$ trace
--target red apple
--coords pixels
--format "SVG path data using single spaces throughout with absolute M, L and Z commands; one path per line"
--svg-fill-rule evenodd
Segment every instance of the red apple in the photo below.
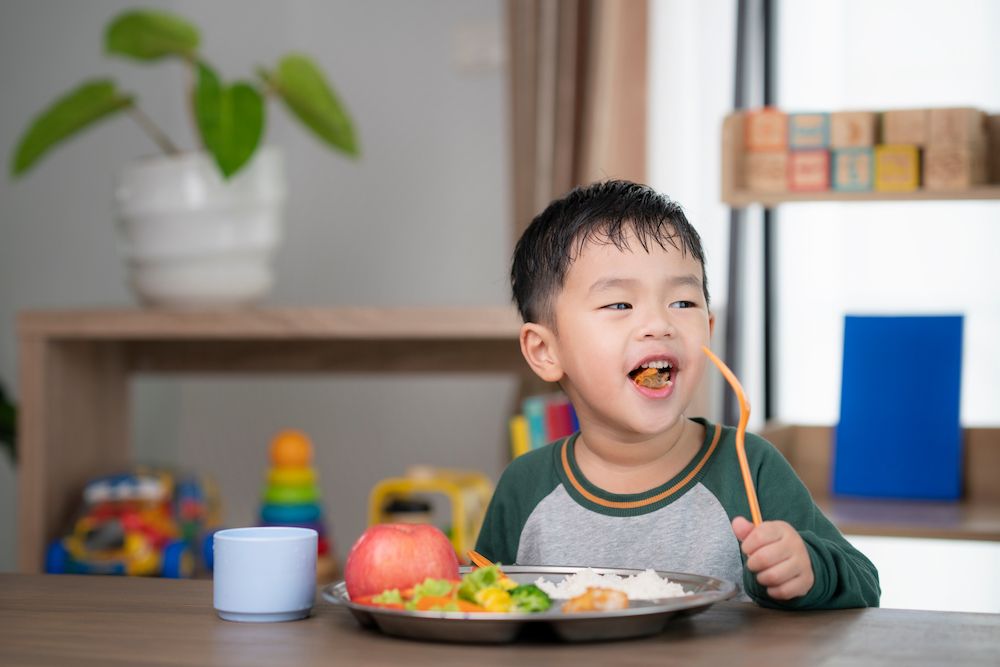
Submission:
M 445 534 L 435 526 L 427 524 L 378 524 L 368 528 L 352 546 L 345 564 L 345 579 L 347 591 L 351 599 L 357 599 L 363 596 L 378 594 L 388 589 L 396 588 L 402 590 L 411 587 L 429 577 L 438 579 L 459 580 L 457 556 L 451 543 Z

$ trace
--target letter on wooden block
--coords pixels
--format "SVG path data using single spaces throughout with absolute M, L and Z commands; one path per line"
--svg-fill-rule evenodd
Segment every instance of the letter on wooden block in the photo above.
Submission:
M 931 145 L 926 148 L 924 154 L 924 186 L 929 190 L 961 190 L 985 183 L 987 179 L 986 150 L 980 145 L 969 145 L 964 147 L 941 145 Z
M 835 112 L 830 115 L 830 144 L 832 148 L 871 147 L 876 144 L 877 114 L 873 112 Z
M 797 113 L 788 115 L 788 144 L 790 149 L 820 149 L 829 147 L 830 122 L 829 113 Z
M 829 152 L 824 149 L 819 150 L 808 150 L 792 151 L 789 155 L 789 172 L 788 181 L 789 189 L 795 191 L 821 191 L 829 189 L 830 173 Z
M 873 148 L 846 148 L 833 150 L 832 185 L 833 189 L 839 191 L 872 191 L 874 181 Z
M 787 145 L 787 114 L 773 109 L 767 108 L 748 112 L 744 118 L 745 135 L 744 142 L 747 151 L 771 151 L 784 150 Z
M 920 178 L 920 154 L 918 146 L 908 145 L 880 145 L 875 147 L 875 190 L 887 192 L 908 192 L 918 189 Z
M 788 153 L 782 151 L 760 151 L 747 153 L 745 157 L 745 180 L 748 190 L 762 192 L 783 192 L 787 190 Z
M 983 112 L 972 108 L 954 108 L 952 109 L 931 109 L 929 113 L 929 145 L 940 146 L 957 146 L 966 147 L 972 145 L 980 145 L 985 143 L 985 120 Z
M 886 144 L 911 144 L 919 147 L 925 145 L 929 139 L 928 128 L 928 110 L 923 109 L 885 111 L 882 115 L 882 136 L 881 143 Z

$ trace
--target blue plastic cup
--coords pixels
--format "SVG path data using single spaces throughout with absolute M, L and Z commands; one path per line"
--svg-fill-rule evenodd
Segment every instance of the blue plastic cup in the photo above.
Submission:
M 286 527 L 248 527 L 220 530 L 214 534 L 214 570 L 213 575 L 214 607 L 221 618 L 231 621 L 250 622 L 272 622 L 296 620 L 309 616 L 314 603 L 316 588 L 317 531 L 308 528 Z

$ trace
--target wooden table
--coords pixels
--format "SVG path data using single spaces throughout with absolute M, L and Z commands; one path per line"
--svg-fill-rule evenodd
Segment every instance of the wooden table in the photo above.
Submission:
M 676 621 L 664 633 L 646 639 L 588 644 L 570 644 L 537 640 L 500 646 L 437 644 L 391 638 L 361 628 L 348 612 L 317 599 L 313 617 L 302 621 L 272 624 L 245 624 L 222 621 L 213 613 L 211 581 L 17 574 L 0 576 L 0 664 L 9 667 L 21 665 L 222 665 L 426 665 L 463 667 L 513 664 L 527 667 L 557 665 L 812 665 L 996 665 L 1000 652 L 1000 615 L 872 609 L 819 612 L 781 612 L 739 602 L 721 603 L 694 617 Z

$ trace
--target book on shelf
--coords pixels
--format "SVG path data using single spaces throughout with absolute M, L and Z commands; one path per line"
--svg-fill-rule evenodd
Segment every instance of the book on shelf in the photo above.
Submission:
M 527 452 L 574 433 L 579 427 L 578 419 L 572 405 L 563 393 L 553 393 L 526 397 L 522 402 L 521 413 L 511 417 L 509 424 L 512 457 L 515 458 Z

